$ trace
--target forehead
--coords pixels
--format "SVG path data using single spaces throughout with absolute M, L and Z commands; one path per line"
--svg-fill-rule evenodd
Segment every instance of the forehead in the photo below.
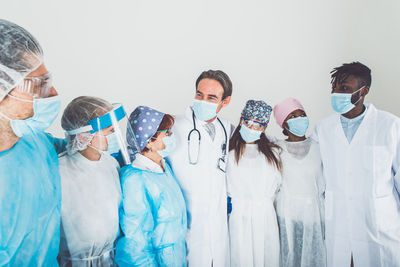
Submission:
M 335 86 L 348 85 L 358 85 L 359 81 L 359 78 L 353 75 L 349 75 L 347 78 L 341 81 L 341 77 L 337 77 L 340 78 L 336 81 Z
M 197 87 L 197 90 L 201 92 L 202 94 L 207 95 L 211 94 L 212 95 L 222 96 L 224 92 L 224 90 L 221 84 L 217 81 L 213 79 L 211 79 L 205 78 L 200 81 Z
M 48 71 L 43 63 L 39 67 L 27 75 L 27 77 L 39 77 L 44 75 L 48 73 Z
M 292 116 L 300 116 L 306 114 L 305 111 L 301 110 L 302 109 L 298 109 L 296 110 L 295 110 L 288 114 L 289 115 L 285 118 L 285 122 L 287 120 Z

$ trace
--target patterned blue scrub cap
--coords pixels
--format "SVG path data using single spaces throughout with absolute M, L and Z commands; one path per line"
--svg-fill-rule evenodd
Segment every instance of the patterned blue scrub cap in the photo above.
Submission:
M 128 120 L 130 124 L 141 152 L 147 144 L 149 140 L 153 137 L 162 121 L 165 114 L 161 112 L 146 106 L 138 106 L 130 115 L 129 120 Z M 128 137 L 128 145 L 132 137 Z
M 269 122 L 272 111 L 272 107 L 270 106 L 265 102 L 261 100 L 248 100 L 241 114 L 242 118 L 253 120 L 261 123 L 264 124 Z

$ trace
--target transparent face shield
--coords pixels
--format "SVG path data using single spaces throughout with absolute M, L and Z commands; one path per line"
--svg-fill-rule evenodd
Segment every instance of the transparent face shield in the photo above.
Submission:
M 92 136 L 91 140 L 88 146 L 97 150 L 102 153 L 106 153 L 111 155 L 121 162 L 126 165 L 131 163 L 131 158 L 129 149 L 132 151 L 138 151 L 138 146 L 133 134 L 133 131 L 128 121 L 125 110 L 121 104 L 113 104 L 113 109 L 109 112 L 97 118 L 88 121 L 87 125 L 75 130 L 66 132 L 70 135 L 89 132 Z M 126 140 L 128 136 L 130 140 Z M 76 137 L 80 139 L 80 136 Z
M 14 90 L 31 95 L 34 98 L 46 98 L 50 95 L 50 91 L 53 85 L 53 79 L 51 73 L 47 73 L 47 74 L 37 77 L 25 77 L 22 82 L 18 85 L 16 86 Z

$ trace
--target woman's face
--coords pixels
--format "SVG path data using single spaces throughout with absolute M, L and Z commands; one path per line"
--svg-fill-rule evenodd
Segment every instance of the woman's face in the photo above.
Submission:
M 293 111 L 290 113 L 289 114 L 286 118 L 283 124 L 283 128 L 286 128 L 284 129 L 289 130 L 289 128 L 287 122 L 290 118 L 291 119 L 299 117 L 307 117 L 306 113 L 305 112 L 305 111 L 298 109 L 294 111 Z
M 167 136 L 170 136 L 172 133 L 171 129 L 166 129 L 168 130 L 165 130 L 158 132 L 158 136 L 156 137 L 153 136 L 150 140 L 146 146 L 150 151 L 156 151 L 163 150 L 165 147 L 165 145 L 163 141 L 163 138 Z
M 107 141 L 106 136 L 113 133 L 114 131 L 114 127 L 112 126 L 110 126 L 97 132 L 96 133 L 91 141 L 91 145 L 100 150 L 105 151 L 108 149 L 108 145 Z

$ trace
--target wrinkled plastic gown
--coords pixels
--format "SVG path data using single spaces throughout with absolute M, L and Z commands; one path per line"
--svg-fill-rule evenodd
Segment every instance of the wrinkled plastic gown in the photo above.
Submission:
M 282 186 L 276 200 L 276 207 L 280 232 L 281 252 L 281 266 L 285 267 L 300 266 L 298 267 L 326 266 L 326 259 L 324 237 L 324 219 L 323 194 L 325 185 L 323 180 L 321 162 L 318 145 L 310 139 L 300 142 L 286 142 L 282 141 L 278 143 L 283 149 L 281 156 L 283 166 L 282 181 Z
M 181 190 L 168 163 L 165 163 L 165 173 L 157 173 L 145 170 L 136 169 L 130 165 L 123 168 L 121 172 L 121 182 L 123 197 L 123 204 L 120 210 L 120 225 L 124 235 L 117 241 L 116 252 L 116 261 L 119 266 L 186 266 L 186 252 L 185 237 L 187 228 L 186 209 Z
M 0 266 L 58 266 L 57 259 L 60 237 L 60 221 L 61 195 L 59 169 L 57 156 L 54 146 L 54 139 L 44 133 L 32 133 L 32 135 L 22 137 L 12 148 L 6 151 L 0 152 Z

